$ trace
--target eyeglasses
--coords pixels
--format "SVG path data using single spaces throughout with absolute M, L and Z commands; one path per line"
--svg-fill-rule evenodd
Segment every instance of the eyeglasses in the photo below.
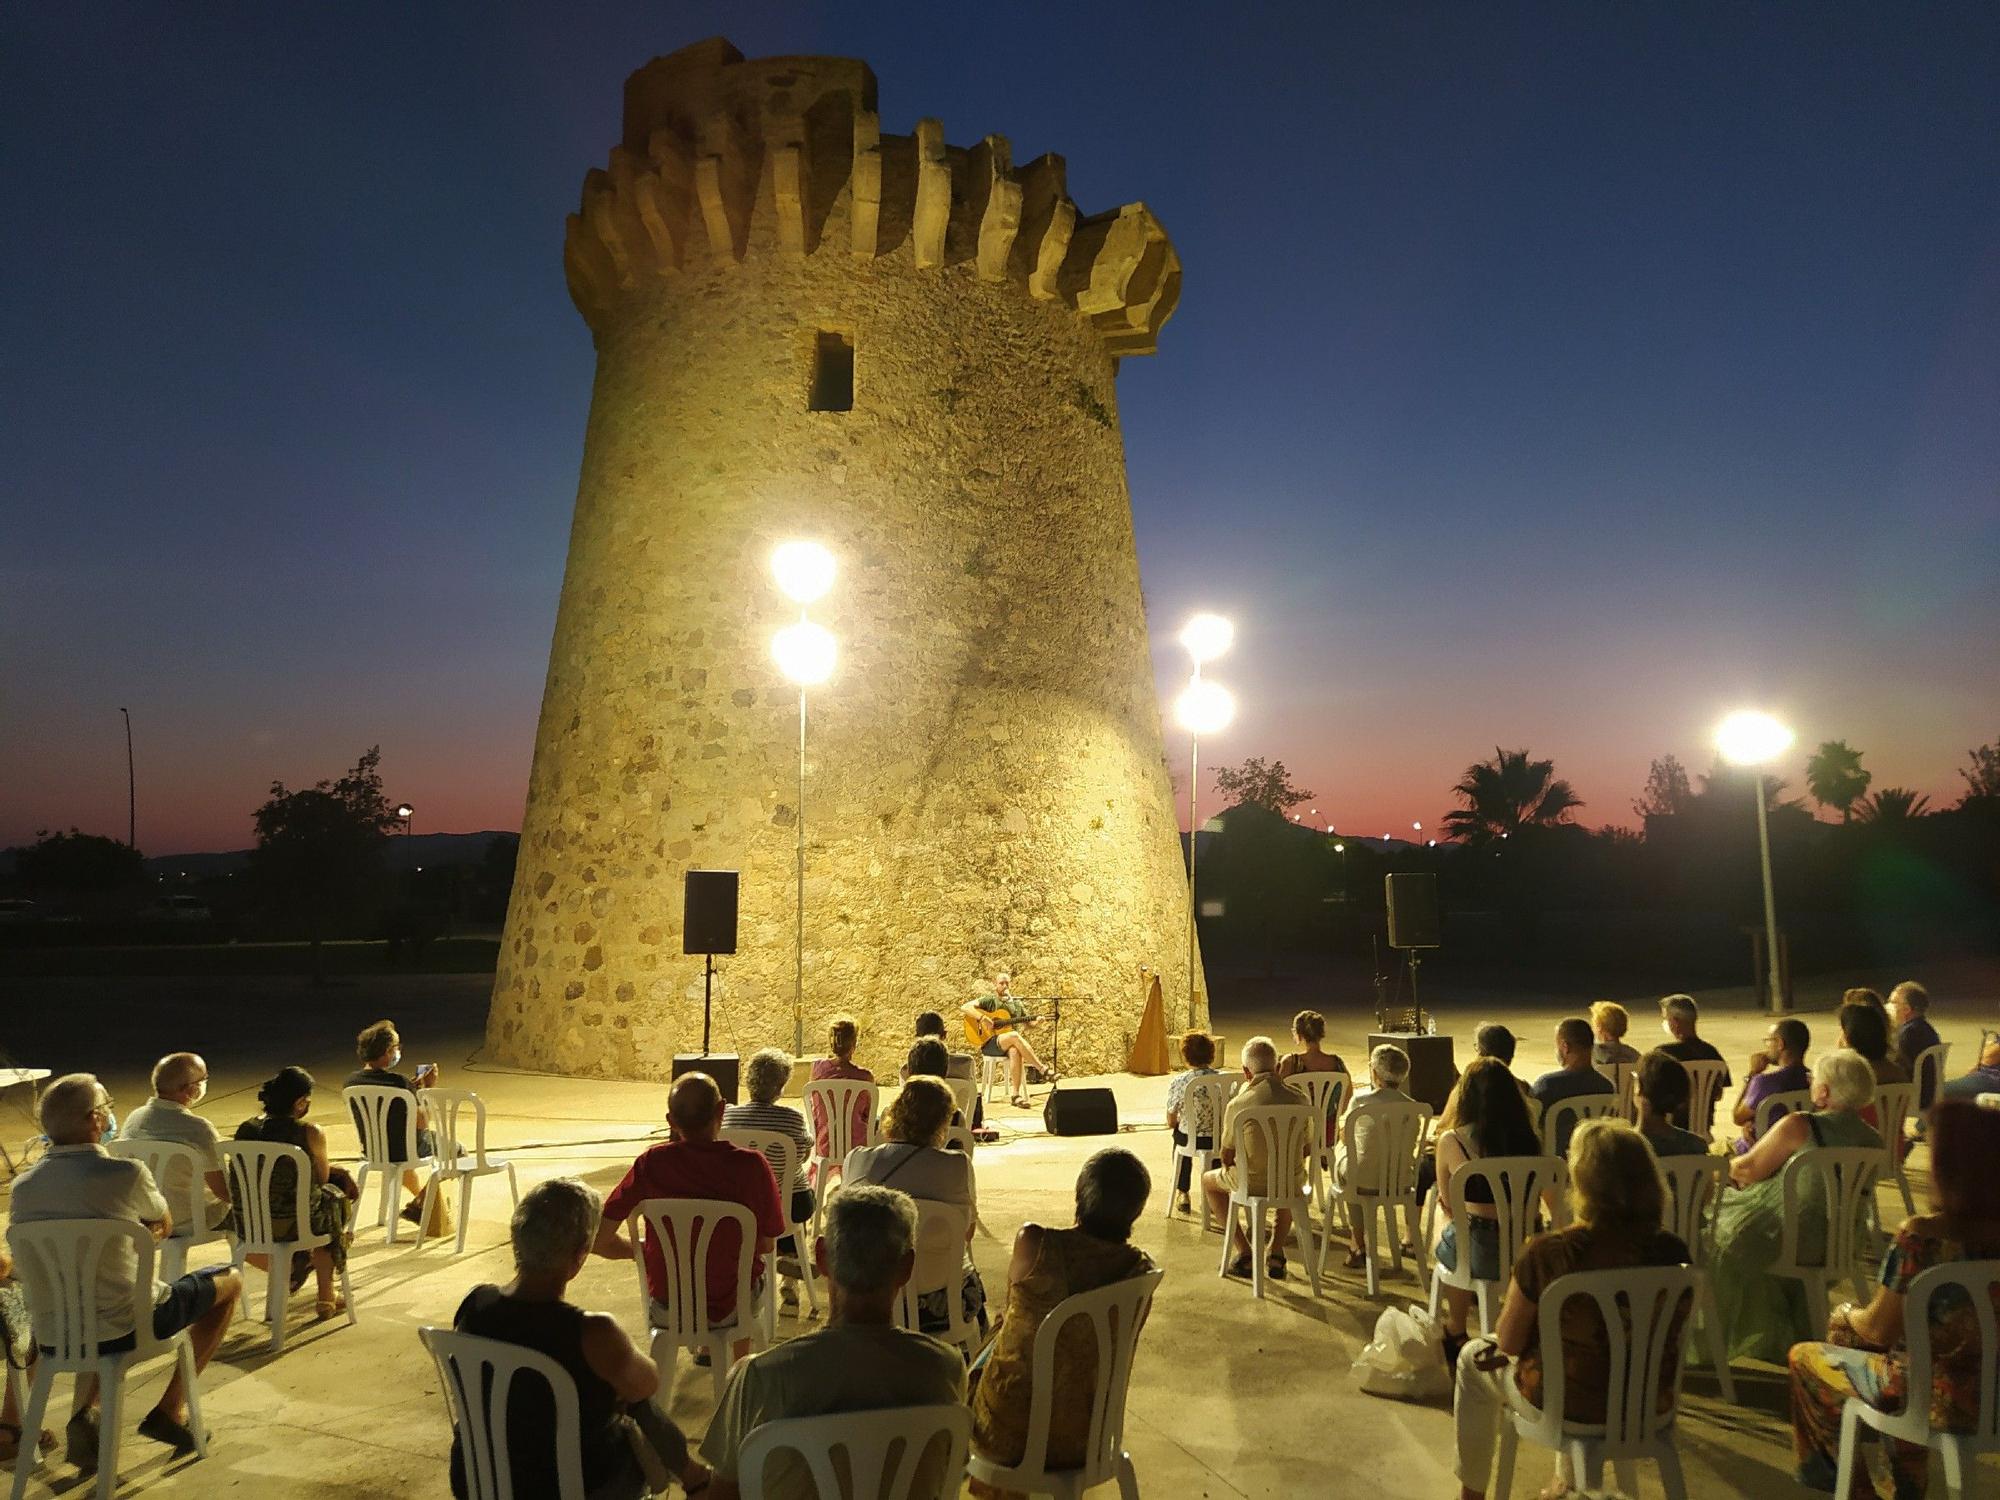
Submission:
M 108 1094 L 93 1104 L 93 1112 L 102 1112 L 107 1113 L 112 1110 L 114 1102 Z

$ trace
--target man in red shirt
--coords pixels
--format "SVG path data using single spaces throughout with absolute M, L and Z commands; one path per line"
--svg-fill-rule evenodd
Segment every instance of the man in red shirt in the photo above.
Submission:
M 789 1232 L 775 1179 L 763 1154 L 718 1139 L 724 1104 L 717 1084 L 704 1073 L 687 1073 L 675 1081 L 668 1098 L 669 1141 L 643 1151 L 605 1202 L 593 1250 L 610 1259 L 631 1260 L 636 1251 L 623 1226 L 643 1201 L 656 1198 L 712 1199 L 748 1207 L 756 1222 L 752 1278 L 761 1285 L 764 1265 L 778 1236 Z M 713 1234 L 706 1274 L 710 1326 L 726 1325 L 735 1315 L 738 1230 L 725 1223 Z M 670 1288 L 660 1250 L 649 1233 L 645 1249 L 648 1286 L 655 1299 L 664 1300 Z M 748 1339 L 735 1345 L 735 1358 L 749 1353 Z

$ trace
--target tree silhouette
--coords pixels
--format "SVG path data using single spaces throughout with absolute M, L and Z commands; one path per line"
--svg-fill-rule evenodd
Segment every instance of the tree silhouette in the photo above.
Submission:
M 1671 816 L 1684 812 L 1694 797 L 1688 772 L 1676 756 L 1669 754 L 1651 761 L 1647 780 L 1641 796 L 1632 803 L 1634 813 L 1642 820 L 1651 817 Z
M 1282 760 L 1267 762 L 1261 758 L 1250 758 L 1237 767 L 1220 768 L 1213 774 L 1216 791 L 1231 805 L 1255 805 L 1283 815 L 1299 804 L 1309 801 L 1316 794 L 1295 787 Z
M 139 851 L 119 840 L 83 833 L 72 827 L 66 832 L 37 831 L 37 842 L 16 850 L 16 875 L 25 887 L 39 894 L 83 896 L 103 895 L 137 887 L 145 880 L 144 861 Z
M 1881 789 L 1858 805 L 1858 815 L 1861 821 L 1873 824 L 1903 823 L 1928 815 L 1928 797 L 1907 788 L 1895 787 Z
M 1970 764 L 1959 773 L 1968 785 L 1960 805 L 1991 800 L 2000 800 L 2000 740 L 1970 749 L 1968 753 Z
M 1507 751 L 1496 748 L 1493 759 L 1471 765 L 1452 791 L 1466 806 L 1446 814 L 1442 824 L 1448 837 L 1475 844 L 1490 842 L 1528 828 L 1547 827 L 1566 822 L 1570 811 L 1583 805 L 1567 782 L 1553 776 L 1553 760 L 1531 760 L 1526 750 Z
M 1808 790 L 1816 802 L 1838 811 L 1844 824 L 1852 820 L 1854 806 L 1865 793 L 1872 780 L 1872 773 L 1861 767 L 1861 753 L 1840 740 L 1822 743 L 1808 762 L 1806 775 Z
M 287 915 L 303 924 L 310 937 L 314 980 L 321 978 L 321 944 L 329 920 L 349 914 L 369 892 L 379 874 L 384 843 L 399 820 L 383 795 L 378 747 L 371 747 L 344 777 L 294 791 L 275 781 L 268 800 L 254 813 L 257 843 L 251 854 L 251 870 L 264 896 Z

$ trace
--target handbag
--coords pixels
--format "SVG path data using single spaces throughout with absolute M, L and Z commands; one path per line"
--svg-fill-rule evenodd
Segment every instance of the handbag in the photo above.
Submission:
M 1411 1305 L 1408 1309 L 1388 1308 L 1379 1316 L 1373 1337 L 1354 1360 L 1351 1369 L 1362 1392 L 1406 1400 L 1432 1399 L 1450 1392 L 1453 1376 L 1444 1359 L 1442 1330 L 1423 1306 Z

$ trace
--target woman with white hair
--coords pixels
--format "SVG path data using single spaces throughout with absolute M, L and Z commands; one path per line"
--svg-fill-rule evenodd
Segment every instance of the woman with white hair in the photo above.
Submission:
M 1389 1043 L 1372 1048 L 1368 1067 L 1370 1087 L 1356 1092 L 1346 1119 L 1352 1120 L 1353 1156 L 1348 1157 L 1344 1131 L 1335 1158 L 1335 1178 L 1344 1188 L 1351 1177 L 1372 1182 L 1381 1168 L 1377 1158 L 1387 1149 L 1381 1118 L 1385 1113 L 1414 1106 L 1416 1102 L 1403 1089 L 1410 1071 L 1410 1060 L 1404 1050 Z M 1362 1215 L 1350 1213 L 1350 1251 L 1343 1264 L 1349 1269 L 1359 1269 L 1366 1263 L 1361 1232 Z
M 516 1275 L 506 1286 L 479 1285 L 466 1296 L 453 1319 L 457 1331 L 529 1348 L 552 1358 L 572 1377 L 576 1390 L 583 1475 L 588 1500 L 629 1500 L 665 1490 L 649 1480 L 648 1468 L 676 1478 L 690 1494 L 707 1486 L 709 1470 L 690 1456 L 683 1434 L 650 1401 L 661 1384 L 657 1364 L 636 1348 L 613 1315 L 586 1311 L 566 1300 L 565 1292 L 588 1258 L 602 1211 L 601 1196 L 576 1178 L 558 1178 L 537 1185 L 522 1196 L 509 1225 Z M 559 1493 L 554 1406 L 541 1382 L 521 1377 L 510 1391 L 505 1423 L 516 1495 L 552 1495 Z M 449 1472 L 452 1492 L 462 1500 L 468 1493 L 463 1458 L 455 1433 Z
M 1729 1166 L 1735 1191 L 1726 1194 L 1717 1213 L 1715 1260 L 1711 1277 L 1732 1358 L 1756 1358 L 1783 1365 L 1792 1344 L 1825 1334 L 1809 1326 L 1802 1286 L 1795 1279 L 1772 1276 L 1783 1230 L 1782 1169 L 1796 1152 L 1814 1147 L 1881 1147 L 1880 1137 L 1859 1113 L 1874 1100 L 1874 1074 L 1868 1061 L 1855 1051 L 1833 1048 L 1812 1065 L 1811 1110 L 1788 1113 Z M 1817 1176 L 1806 1178 L 1796 1202 L 1799 1254 L 1808 1260 L 1825 1252 L 1826 1207 Z
M 749 1101 L 726 1106 L 722 1124 L 724 1130 L 743 1129 L 787 1136 L 795 1145 L 795 1170 L 791 1181 L 778 1180 L 779 1189 L 788 1195 L 790 1222 L 803 1223 L 813 1214 L 816 1198 L 808 1170 L 814 1143 L 800 1111 L 778 1102 L 791 1077 L 795 1059 L 781 1048 L 765 1047 L 752 1054 L 744 1067 L 744 1081 Z M 797 1277 L 787 1271 L 781 1283 L 782 1303 L 789 1308 L 798 1306 Z M 794 1237 L 786 1234 L 776 1242 L 780 1255 L 793 1258 L 788 1264 L 796 1265 L 798 1252 Z M 781 1165 L 781 1157 L 767 1150 L 765 1155 L 776 1176 Z M 799 1275 L 809 1274 L 809 1268 L 798 1266 Z

